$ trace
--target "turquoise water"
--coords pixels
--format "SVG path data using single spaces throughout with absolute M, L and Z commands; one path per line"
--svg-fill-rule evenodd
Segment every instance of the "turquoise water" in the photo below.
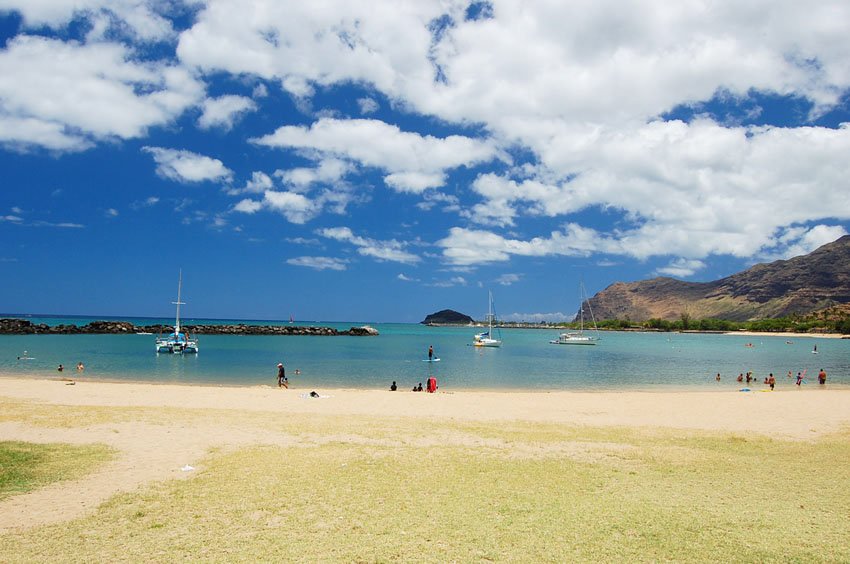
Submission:
M 468 327 L 431 327 L 415 324 L 371 324 L 381 332 L 378 337 L 251 336 L 200 335 L 200 354 L 182 356 L 156 355 L 153 335 L 0 335 L 0 373 L 55 378 L 60 362 L 67 368 L 63 376 L 76 376 L 75 366 L 80 360 L 86 365 L 85 378 L 170 383 L 238 385 L 276 384 L 276 362 L 284 361 L 292 387 L 387 388 L 393 379 L 404 390 L 434 374 L 443 389 L 558 390 L 649 389 L 675 388 L 736 389 L 741 387 L 734 379 L 740 372 L 753 371 L 760 381 L 771 371 L 777 376 L 778 388 L 793 388 L 793 381 L 784 375 L 807 369 L 808 387 L 816 387 L 815 375 L 822 367 L 828 372 L 830 386 L 850 386 L 850 340 L 803 338 L 768 337 L 704 334 L 603 332 L 598 346 L 562 346 L 548 344 L 557 331 L 537 329 L 502 329 L 503 346 L 498 349 L 482 349 L 469 346 L 476 329 Z M 31 317 L 32 322 L 86 324 L 95 318 Z M 296 325 L 322 325 L 345 329 L 364 322 L 300 322 Z M 171 319 L 121 318 L 137 325 L 174 322 Z M 431 344 L 442 361 L 435 363 L 422 362 Z M 188 320 L 184 323 L 234 323 L 229 320 Z M 17 361 L 25 350 L 35 360 Z M 242 321 L 251 324 L 281 324 L 273 321 Z M 717 371 L 723 375 L 720 384 L 713 380 Z M 818 355 L 810 353 L 817 343 Z

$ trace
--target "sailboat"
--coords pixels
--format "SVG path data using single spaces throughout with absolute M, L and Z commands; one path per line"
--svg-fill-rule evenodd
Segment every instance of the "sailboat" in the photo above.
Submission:
M 550 341 L 551 344 L 568 345 L 596 345 L 598 340 L 598 336 L 584 335 L 584 306 L 587 304 L 593 325 L 594 331 L 598 332 L 590 303 L 587 297 L 583 284 L 580 284 L 580 296 L 581 302 L 579 316 L 580 323 L 578 331 L 565 332 L 560 334 L 556 339 Z
M 489 292 L 488 312 L 487 316 L 488 326 L 488 331 L 481 333 L 475 335 L 472 344 L 477 347 L 500 347 L 502 343 L 502 340 L 493 338 L 493 321 L 495 317 L 493 302 L 492 292 Z
M 170 334 L 164 337 L 161 336 L 156 339 L 156 353 L 162 353 L 184 354 L 199 353 L 199 348 L 197 339 L 192 339 L 187 331 L 181 331 L 180 322 L 180 305 L 186 305 L 181 300 L 182 278 L 182 268 L 179 273 L 178 286 L 178 296 L 176 302 L 172 302 L 176 307 L 176 317 L 174 331 Z

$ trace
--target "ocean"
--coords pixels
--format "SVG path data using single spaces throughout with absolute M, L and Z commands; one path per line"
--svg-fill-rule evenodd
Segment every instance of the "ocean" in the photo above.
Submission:
M 284 362 L 292 388 L 331 388 L 385 389 L 395 380 L 403 391 L 434 375 L 443 391 L 459 390 L 554 391 L 697 389 L 738 389 L 744 386 L 734 381 L 739 373 L 752 371 L 759 380 L 754 389 L 764 387 L 760 382 L 772 371 L 777 378 L 777 389 L 796 388 L 786 374 L 806 371 L 806 388 L 817 387 L 816 374 L 822 368 L 828 372 L 828 386 L 850 386 L 850 340 L 798 337 L 676 333 L 601 332 L 598 346 L 567 346 L 548 343 L 558 335 L 556 330 L 532 329 L 501 329 L 502 347 L 482 349 L 470 346 L 474 334 L 482 329 L 470 327 L 430 327 L 418 324 L 368 323 L 380 332 L 378 337 L 260 336 L 199 335 L 200 353 L 196 355 L 156 355 L 153 335 L 0 335 L 0 373 L 44 378 L 60 376 L 56 369 L 60 363 L 66 366 L 62 376 L 76 378 L 76 363 L 84 362 L 86 379 L 236 386 L 276 385 L 277 363 Z M 82 325 L 97 319 L 120 319 L 139 325 L 174 323 L 170 318 L 25 317 L 34 323 Z M 282 321 L 185 319 L 183 324 L 286 324 Z M 318 325 L 346 329 L 366 322 L 298 322 L 294 325 Z M 426 363 L 428 347 L 432 345 L 440 362 Z M 24 355 L 33 360 L 17 360 Z M 719 371 L 721 382 L 714 381 Z

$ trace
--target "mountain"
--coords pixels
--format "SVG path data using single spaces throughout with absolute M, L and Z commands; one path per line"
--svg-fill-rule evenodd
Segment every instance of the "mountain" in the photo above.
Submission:
M 427 315 L 421 324 L 454 324 L 452 325 L 463 324 L 465 325 L 473 322 L 472 318 L 466 315 L 453 310 L 446 309 L 438 312 Z
M 807 314 L 837 305 L 850 303 L 850 234 L 805 255 L 754 266 L 744 271 L 716 281 L 703 283 L 687 282 L 664 277 L 629 283 L 617 282 L 597 294 L 589 301 L 596 319 L 629 319 L 633 321 L 644 321 L 651 318 L 674 320 L 685 314 L 695 319 L 716 318 L 739 321 Z

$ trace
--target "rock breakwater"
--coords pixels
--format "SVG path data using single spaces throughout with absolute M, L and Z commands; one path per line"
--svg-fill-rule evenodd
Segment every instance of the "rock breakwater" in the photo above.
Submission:
M 173 325 L 153 325 L 137 326 L 129 322 L 121 321 L 96 321 L 80 326 L 69 324 L 58 325 L 36 324 L 28 320 L 12 318 L 0 319 L 0 334 L 102 334 L 169 333 L 173 331 Z M 329 327 L 312 326 L 231 324 L 233 325 L 185 325 L 180 327 L 192 334 L 219 335 L 300 335 L 323 336 L 378 336 L 378 331 L 371 327 L 352 327 L 347 330 L 339 330 Z

